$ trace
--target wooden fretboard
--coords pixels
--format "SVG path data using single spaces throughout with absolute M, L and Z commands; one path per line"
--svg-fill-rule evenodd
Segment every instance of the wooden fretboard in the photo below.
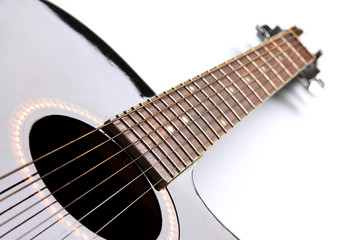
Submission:
M 108 130 L 113 134 L 128 151 L 131 155 L 151 177 L 156 188 L 161 189 L 201 156 L 204 152 L 260 104 L 266 100 L 302 71 L 306 67 L 313 62 L 315 58 L 299 41 L 293 28 L 277 35 L 259 46 L 224 63 L 204 73 L 154 97 L 109 120 Z

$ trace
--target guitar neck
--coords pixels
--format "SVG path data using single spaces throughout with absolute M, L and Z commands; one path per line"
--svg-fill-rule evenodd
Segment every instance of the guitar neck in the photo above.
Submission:
M 139 162 L 145 172 L 150 175 L 156 188 L 161 189 L 199 158 L 204 152 L 258 106 L 281 88 L 315 60 L 315 58 L 298 40 L 295 29 L 290 29 L 279 34 L 258 46 L 190 80 L 151 98 L 145 102 L 109 120 L 107 128 L 129 152 L 133 159 Z

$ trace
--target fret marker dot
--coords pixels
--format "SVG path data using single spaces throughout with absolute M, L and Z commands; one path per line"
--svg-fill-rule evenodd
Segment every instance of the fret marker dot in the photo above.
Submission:
M 188 123 L 188 118 L 186 117 L 182 117 L 183 121 L 186 123 Z
M 234 92 L 234 88 L 233 87 L 229 87 L 230 92 Z
M 192 86 L 189 86 L 189 88 L 192 92 L 193 91 L 196 89 Z
M 281 61 L 283 61 L 283 57 L 281 56 L 280 56 L 277 58 Z
M 247 82 L 251 82 L 251 79 L 249 77 L 245 77 L 245 79 Z
M 221 120 L 221 123 L 224 127 L 226 124 L 227 123 L 223 120 Z
M 260 68 L 264 71 L 268 70 L 267 69 L 265 66 L 263 66 Z
M 172 133 L 174 130 L 171 126 L 167 126 L 167 129 Z

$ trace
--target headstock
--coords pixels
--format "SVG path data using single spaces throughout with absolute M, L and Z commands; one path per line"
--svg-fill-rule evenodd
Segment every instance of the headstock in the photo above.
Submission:
M 321 79 L 317 78 L 316 79 L 317 74 L 321 71 L 317 68 L 317 62 L 320 57 L 322 53 L 320 49 L 318 52 L 314 54 L 315 58 L 315 60 L 306 68 L 299 74 L 299 77 L 306 80 L 307 84 L 307 88 L 313 95 L 317 95 L 319 89 L 323 89 L 325 85 L 325 84 Z M 278 26 L 274 27 L 276 28 L 271 28 L 267 25 L 259 26 L 260 25 L 256 26 L 257 32 L 258 37 L 263 41 L 267 40 L 281 32 L 282 32 L 282 29 Z M 298 36 L 300 36 L 303 32 L 303 31 L 295 26 L 291 28 L 294 33 Z

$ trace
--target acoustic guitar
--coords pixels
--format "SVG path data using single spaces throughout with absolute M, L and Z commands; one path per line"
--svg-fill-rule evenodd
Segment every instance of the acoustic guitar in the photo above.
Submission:
M 233 239 L 237 239 L 208 209 L 198 194 L 192 178 L 194 163 L 214 144 L 250 113 L 297 76 L 312 79 L 317 73 L 316 62 L 320 54 L 311 54 L 298 39 L 301 30 L 295 27 L 284 31 L 279 28 L 258 27 L 259 35 L 265 40 L 262 44 L 162 93 L 156 95 L 125 61 L 97 36 L 73 17 L 47 1 L 31 0 L 22 1 L 2 0 L 0 6 L 0 86 L 1 91 L 0 140 L 1 161 L 0 178 L 0 239 L 9 239 Z

